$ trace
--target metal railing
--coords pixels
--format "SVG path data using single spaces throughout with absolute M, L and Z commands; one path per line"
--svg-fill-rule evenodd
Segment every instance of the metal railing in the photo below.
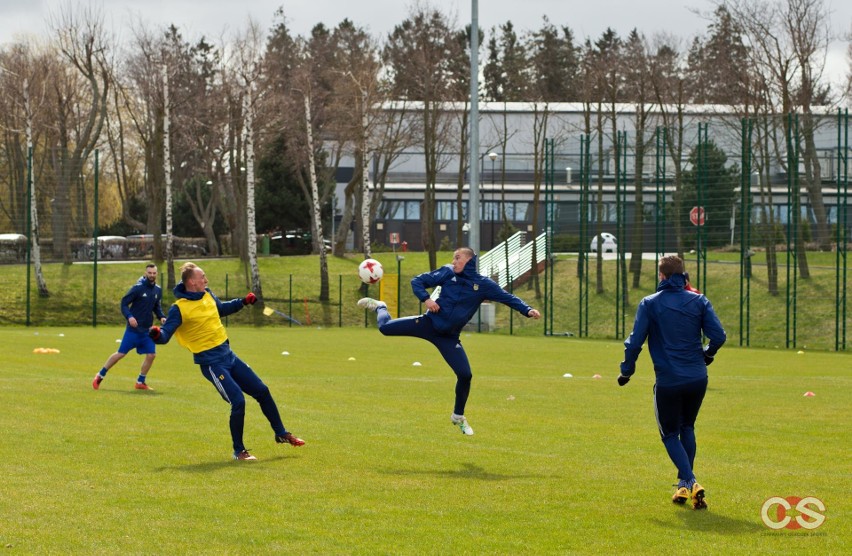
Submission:
M 519 231 L 505 241 L 495 246 L 489 251 L 479 256 L 479 270 L 481 274 L 491 277 L 502 287 L 506 287 L 510 281 L 516 280 L 532 270 L 535 265 L 545 260 L 546 256 L 546 237 L 544 233 L 537 237 L 534 242 L 525 242 L 526 232 Z M 534 246 L 537 260 L 533 263 L 533 250 Z

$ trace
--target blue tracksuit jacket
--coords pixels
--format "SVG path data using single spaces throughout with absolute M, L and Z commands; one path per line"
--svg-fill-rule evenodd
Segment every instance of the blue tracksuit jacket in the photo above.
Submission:
M 685 280 L 683 274 L 673 274 L 669 279 L 661 281 L 656 292 L 644 298 L 638 306 L 632 333 L 625 341 L 625 356 L 620 368 L 623 376 L 631 376 L 635 371 L 635 364 L 646 338 L 656 374 L 656 383 L 662 387 L 677 386 L 707 378 L 707 368 L 704 361 L 705 350 L 702 345 L 702 332 L 710 339 L 705 353 L 712 357 L 726 341 L 726 334 L 708 299 L 703 295 L 684 290 Z
M 435 330 L 442 334 L 457 335 L 476 312 L 481 303 L 486 300 L 502 303 L 526 316 L 531 309 L 525 302 L 504 290 L 495 282 L 477 272 L 477 257 L 475 256 L 468 261 L 460 274 L 455 274 L 451 264 L 442 267 L 431 272 L 421 274 L 413 278 L 411 282 L 414 295 L 423 303 L 431 296 L 426 288 L 441 286 L 439 302 L 441 309 L 438 313 L 427 312 L 423 317 L 430 319 Z
M 153 323 L 153 316 L 155 313 L 158 319 L 165 317 L 161 306 L 162 290 L 159 285 L 150 283 L 146 276 L 142 276 L 128 291 L 121 299 L 121 311 L 126 320 L 132 316 L 136 319 L 140 330 L 147 329 L 151 327 Z

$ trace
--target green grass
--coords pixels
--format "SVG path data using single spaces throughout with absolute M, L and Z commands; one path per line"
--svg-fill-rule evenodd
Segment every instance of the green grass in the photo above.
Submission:
M 697 476 L 707 489 L 710 511 L 697 513 L 669 502 L 675 473 L 655 430 L 651 394 L 653 374 L 647 352 L 641 356 L 636 377 L 623 389 L 614 383 L 622 348 L 619 342 L 476 334 L 462 336 L 474 369 L 474 384 L 467 415 L 477 435 L 466 438 L 449 424 L 454 378 L 434 348 L 413 338 L 384 338 L 374 329 L 229 327 L 233 347 L 269 384 L 288 427 L 308 442 L 303 448 L 276 445 L 259 408 L 251 401 L 247 409 L 246 442 L 259 462 L 231 462 L 227 406 L 178 344 L 161 347 L 149 380 L 155 392 L 137 392 L 132 388 L 141 358 L 132 353 L 112 370 L 98 392 L 91 389 L 91 378 L 115 347 L 121 327 L 0 328 L 5 358 L 0 380 L 0 426 L 4 430 L 0 541 L 11 553 L 528 554 L 667 554 L 678 550 L 707 554 L 848 554 L 852 537 L 850 496 L 850 360 L 848 354 L 724 348 L 711 368 L 710 387 L 698 423 Z M 815 531 L 771 531 L 762 524 L 758 512 L 767 497 L 818 496 L 826 505 L 827 522 Z M 60 348 L 59 355 L 33 354 L 35 347 Z
M 794 293 L 792 279 L 788 293 L 785 253 L 779 253 L 779 296 L 767 292 L 767 271 L 760 254 L 755 258 L 748 305 L 741 303 L 740 272 L 737 253 L 713 252 L 708 255 L 706 282 L 697 276 L 694 258 L 687 259 L 687 267 L 712 302 L 732 344 L 756 347 L 834 350 L 836 338 L 835 253 L 808 253 L 811 277 L 798 280 Z M 361 256 L 353 254 L 343 258 L 329 257 L 329 302 L 320 303 L 318 256 L 261 258 L 259 262 L 264 299 L 271 307 L 290 315 L 302 323 L 321 327 L 365 326 L 365 315 L 354 303 L 365 294 L 355 271 Z M 91 264 L 47 264 L 44 268 L 51 297 L 43 299 L 31 292 L 31 323 L 39 327 L 92 323 L 93 273 Z M 587 313 L 589 338 L 614 339 L 630 333 L 637 303 L 657 285 L 654 261 L 644 261 L 640 288 L 633 289 L 630 274 L 627 308 L 620 313 L 625 323 L 617 329 L 616 310 L 616 262 L 603 262 L 604 293 L 595 293 L 595 260 L 591 264 Z M 124 264 L 100 264 L 97 282 L 97 324 L 120 324 L 123 319 L 118 309 L 120 298 L 144 270 L 144 262 L 136 261 Z M 576 276 L 576 256 L 560 256 L 554 269 L 553 332 L 579 335 L 579 285 Z M 26 323 L 26 267 L 22 265 L 1 265 L 0 278 L 6 287 L 0 289 L 0 325 Z M 242 296 L 248 289 L 245 270 L 237 259 L 213 259 L 201 261 L 214 292 L 224 299 Z M 409 282 L 412 276 L 429 270 L 427 254 L 407 252 L 400 266 L 402 275 L 400 315 L 418 314 L 423 308 L 412 294 Z M 544 322 L 526 319 L 499 304 L 496 308 L 497 333 L 527 336 L 543 336 Z M 270 326 L 289 326 L 281 316 L 265 318 L 258 307 L 231 317 L 231 323 Z M 514 293 L 537 308 L 543 309 L 543 275 L 537 292 L 532 281 L 515 287 Z M 394 253 L 376 253 L 376 257 L 383 263 L 388 278 L 382 282 L 395 297 L 397 289 L 389 282 L 399 269 Z M 447 251 L 437 255 L 440 265 L 449 262 L 453 256 Z M 846 312 L 845 330 L 852 331 L 852 310 Z M 380 287 L 372 286 L 366 294 L 378 298 Z M 165 265 L 160 265 L 161 283 L 165 283 Z M 172 302 L 171 292 L 166 291 L 164 306 Z M 852 340 L 847 332 L 846 350 Z

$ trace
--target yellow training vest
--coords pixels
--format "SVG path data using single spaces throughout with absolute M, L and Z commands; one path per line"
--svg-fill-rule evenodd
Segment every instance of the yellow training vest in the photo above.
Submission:
M 227 333 L 220 319 L 215 299 L 209 292 L 205 291 L 204 295 L 201 299 L 196 301 L 184 298 L 178 299 L 175 304 L 180 309 L 182 324 L 175 330 L 175 336 L 180 344 L 190 350 L 194 355 L 221 345 L 227 340 Z

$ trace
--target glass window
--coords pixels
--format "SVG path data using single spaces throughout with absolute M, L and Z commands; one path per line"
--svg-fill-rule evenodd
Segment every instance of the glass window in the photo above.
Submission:
M 452 221 L 456 220 L 456 201 L 438 201 L 436 204 L 436 220 L 442 221 Z
M 501 218 L 501 210 L 499 201 L 486 201 L 484 204 L 485 212 L 485 216 L 484 220 L 489 221 L 499 221 Z
M 380 210 L 379 218 L 390 220 L 403 220 L 405 216 L 404 213 L 404 203 L 401 201 L 383 200 Z
M 405 201 L 405 220 L 420 220 L 420 211 L 421 201 Z
M 528 216 L 530 209 L 531 203 L 527 202 L 516 202 L 512 203 L 513 207 L 513 216 L 509 216 L 511 220 L 520 222 L 523 221 L 528 221 L 530 217 Z
M 511 202 L 506 202 L 504 205 L 504 209 L 506 218 L 510 221 L 515 221 L 515 203 Z M 503 215 L 501 214 L 501 220 Z

